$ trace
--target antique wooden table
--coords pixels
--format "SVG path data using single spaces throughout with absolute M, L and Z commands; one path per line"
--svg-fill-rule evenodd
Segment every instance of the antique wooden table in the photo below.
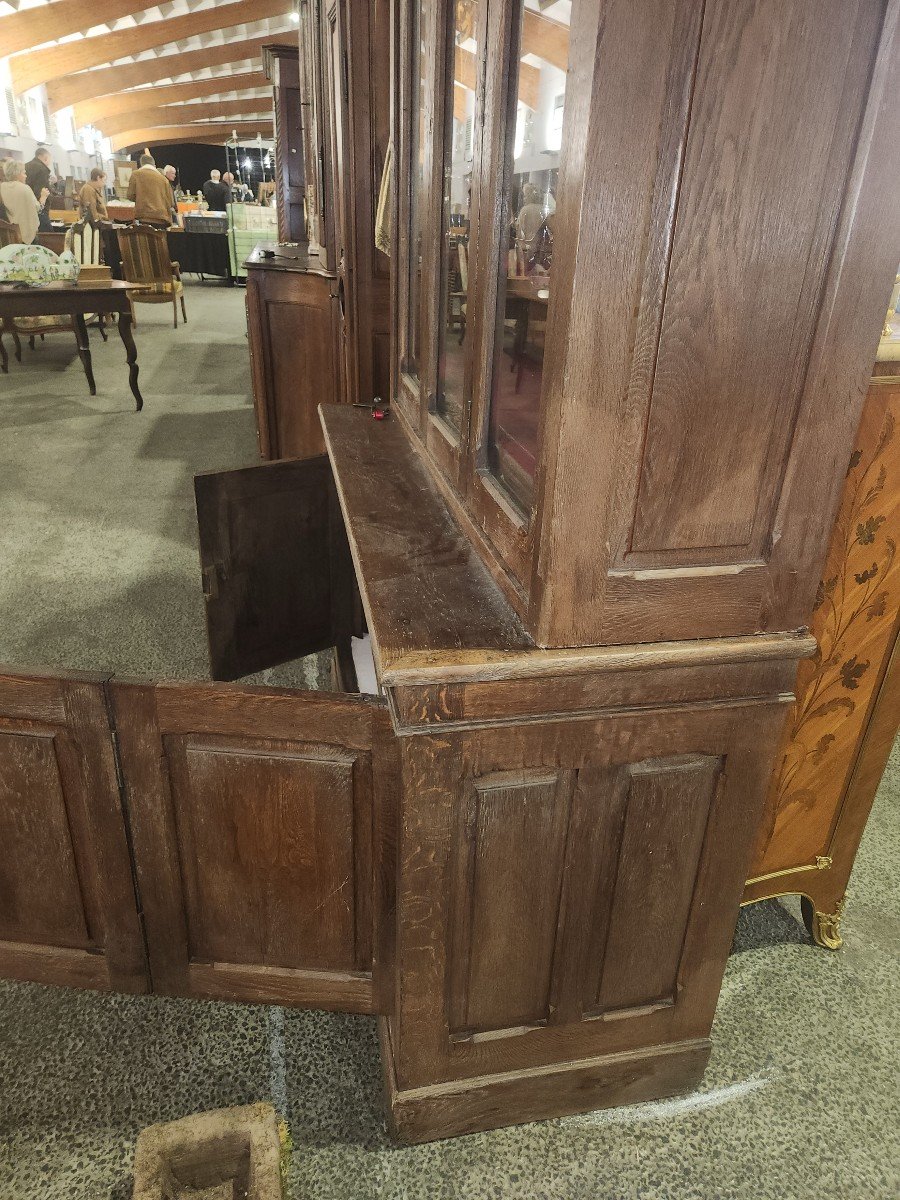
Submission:
M 15 332 L 14 323 L 16 318 L 39 316 L 71 316 L 78 349 L 91 394 L 96 395 L 85 314 L 118 314 L 118 330 L 126 351 L 126 358 L 129 368 L 129 385 L 135 398 L 137 411 L 142 410 L 143 402 L 138 386 L 137 351 L 132 332 L 132 320 L 128 292 L 134 286 L 116 279 L 80 283 L 56 282 L 36 287 L 26 287 L 0 283 L 0 331 Z M 8 374 L 8 357 L 0 335 L 0 369 Z

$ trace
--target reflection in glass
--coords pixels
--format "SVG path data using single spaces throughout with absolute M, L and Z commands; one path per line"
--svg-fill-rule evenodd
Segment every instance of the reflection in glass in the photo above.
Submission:
M 425 183 L 424 95 L 426 84 L 426 65 L 424 35 L 424 0 L 418 0 L 413 6 L 413 36 L 414 58 L 411 124 L 411 154 L 412 168 L 410 186 L 410 268 L 407 343 L 407 352 L 404 369 L 415 376 L 419 376 L 422 320 L 421 304 L 422 234 L 422 211 Z
M 541 4 L 539 0 L 518 0 L 520 54 L 511 73 L 503 200 L 504 231 L 498 267 L 498 303 L 487 459 L 492 473 L 526 512 L 532 504 L 536 460 L 546 324 L 552 276 L 557 180 L 562 134 L 568 50 L 569 0 Z
M 441 287 L 439 317 L 440 349 L 436 409 L 458 432 L 461 428 L 464 403 L 464 363 L 467 329 L 469 265 L 469 232 L 474 135 L 479 123 L 475 90 L 480 56 L 476 38 L 477 0 L 456 0 L 453 10 L 453 25 L 448 43 L 447 79 L 448 83 L 446 130 L 444 141 Z

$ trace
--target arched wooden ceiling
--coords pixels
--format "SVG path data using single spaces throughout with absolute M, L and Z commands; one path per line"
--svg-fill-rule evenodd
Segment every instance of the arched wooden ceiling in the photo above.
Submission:
M 21 93 L 44 84 L 51 113 L 72 106 L 77 128 L 89 124 L 121 146 L 122 136 L 137 129 L 136 143 L 158 129 L 180 129 L 180 136 L 196 122 L 203 122 L 197 140 L 224 140 L 235 126 L 252 119 L 253 129 L 242 127 L 242 134 L 271 136 L 271 85 L 261 71 L 263 45 L 296 43 L 295 0 L 197 0 L 128 0 L 0 0 L 0 53 L 9 54 L 9 75 L 15 92 Z M 215 117 L 232 118 L 227 128 L 209 122 Z
M 204 144 L 221 144 L 231 137 L 232 132 L 236 130 L 239 139 L 244 139 L 245 146 L 254 140 L 259 132 L 265 140 L 273 137 L 273 122 L 269 120 L 246 122 L 210 123 L 204 125 L 191 124 L 175 126 L 133 129 L 110 139 L 114 151 L 132 151 L 148 146 L 152 151 L 159 146 L 189 142 Z
M 209 120 L 236 119 L 245 123 L 252 120 L 272 123 L 272 100 L 251 100 L 210 101 L 161 107 L 151 106 L 105 119 L 102 126 L 104 135 L 111 138 L 133 129 L 145 127 L 165 127 Z
M 292 0 L 234 0 L 230 2 L 156 20 L 145 20 L 125 28 L 51 44 L 10 58 L 10 72 L 14 91 L 22 92 L 66 75 L 100 66 L 181 40 L 271 18 L 289 16 L 292 10 Z M 75 3 L 79 0 L 56 0 L 60 4 Z
M 0 48 L 12 52 L 9 62 L 14 91 L 21 92 L 45 83 L 51 113 L 72 105 L 76 125 L 91 124 L 119 144 L 127 126 L 154 129 L 188 126 L 204 115 L 246 117 L 269 110 L 261 95 L 238 94 L 266 85 L 260 71 L 262 46 L 268 43 L 291 43 L 297 35 L 292 19 L 295 0 L 212 0 L 169 0 L 153 5 L 137 0 L 0 0 L 0 20 Z M 565 70 L 568 60 L 568 28 L 530 9 L 525 10 L 522 34 L 523 55 L 533 54 Z M 538 70 L 524 62 L 520 69 L 520 101 L 533 108 L 537 104 Z M 455 74 L 459 88 L 474 89 L 476 61 L 471 52 L 458 49 Z
M 262 71 L 217 76 L 183 83 L 144 87 L 101 96 L 74 104 L 73 115 L 77 127 L 93 123 L 108 132 L 107 119 L 149 107 L 182 104 L 208 97 L 217 97 L 234 92 L 245 98 L 251 94 L 257 99 L 263 99 L 266 109 L 271 105 L 271 83 Z
M 295 29 L 279 33 L 272 33 L 251 38 L 241 37 L 231 38 L 223 43 L 196 50 L 179 51 L 177 45 L 161 47 L 162 53 L 121 65 L 99 68 L 52 81 L 47 86 L 49 108 L 52 112 L 91 98 L 115 96 L 128 89 L 162 81 L 177 82 L 183 77 L 202 78 L 205 71 L 223 66 L 227 69 L 218 77 L 225 78 L 230 70 L 241 73 L 260 70 L 262 47 L 271 42 L 286 42 L 296 37 Z

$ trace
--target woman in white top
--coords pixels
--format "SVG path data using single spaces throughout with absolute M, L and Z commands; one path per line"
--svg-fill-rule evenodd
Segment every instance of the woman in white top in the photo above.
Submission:
M 49 189 L 44 188 L 39 201 L 26 182 L 26 172 L 24 164 L 11 159 L 4 162 L 2 182 L 0 182 L 0 199 L 6 211 L 8 220 L 19 227 L 20 241 L 25 244 L 32 243 L 38 231 L 39 223 L 39 214 L 49 195 Z

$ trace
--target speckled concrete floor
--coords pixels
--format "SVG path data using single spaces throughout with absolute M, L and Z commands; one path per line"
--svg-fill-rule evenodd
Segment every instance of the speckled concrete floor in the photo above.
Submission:
M 295 1148 L 290 1169 L 290 1200 L 868 1200 L 895 1200 L 900 1194 L 900 1020 L 900 753 L 895 753 L 869 824 L 851 884 L 843 950 L 835 954 L 811 946 L 792 902 L 755 905 L 742 913 L 716 1020 L 713 1057 L 700 1091 L 686 1098 L 511 1129 L 414 1148 L 392 1147 L 383 1133 L 375 1025 L 364 1018 L 149 998 L 108 997 L 19 984 L 0 983 L 0 1200 L 127 1200 L 134 1140 L 142 1126 L 208 1108 L 270 1098 L 288 1119 Z M 100 651 L 114 670 L 182 676 L 206 672 L 189 481 L 192 471 L 254 461 L 244 355 L 228 348 L 241 330 L 242 293 L 190 290 L 188 336 L 176 343 L 154 309 L 142 310 L 141 348 L 147 410 L 139 427 L 120 393 L 118 350 L 94 354 L 101 395 L 88 402 L 69 351 L 54 350 L 43 380 L 0 387 L 0 559 L 15 552 L 17 578 L 0 577 L 0 611 L 19 615 L 0 629 L 0 660 L 94 667 Z M 81 498 L 63 525 L 53 509 L 74 492 Z M 46 463 L 43 475 L 31 480 L 24 466 L 29 451 Z M 26 587 L 20 571 L 32 561 L 46 573 Z M 310 684 L 318 679 L 317 663 L 291 668 Z M 21 513 L 7 492 L 19 488 L 30 511 Z M 65 582 L 67 602 L 40 600 Z M 115 632 L 123 611 L 132 617 L 126 631 Z M 45 399 L 55 375 L 57 401 Z

